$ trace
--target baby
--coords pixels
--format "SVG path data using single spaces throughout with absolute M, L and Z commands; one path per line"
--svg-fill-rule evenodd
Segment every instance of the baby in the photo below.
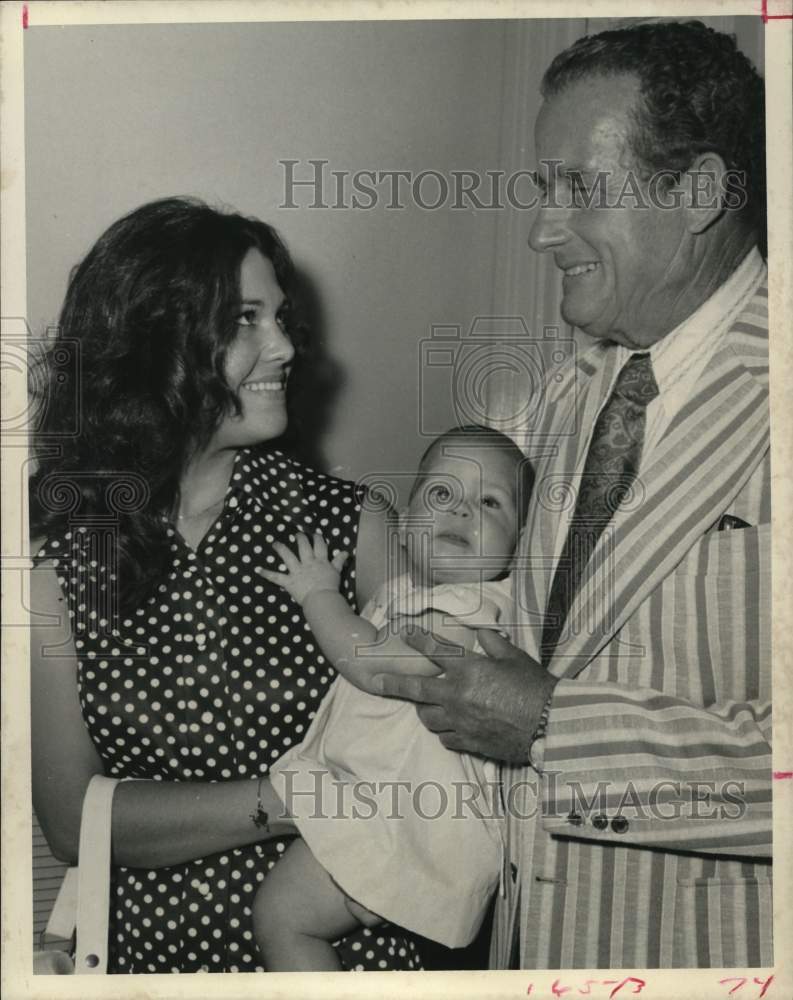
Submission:
M 396 633 L 401 624 L 415 623 L 469 650 L 477 649 L 475 628 L 502 628 L 511 621 L 512 596 L 508 575 L 533 482 L 533 469 L 510 438 L 488 428 L 471 426 L 451 429 L 433 442 L 422 457 L 406 511 L 399 516 L 399 536 L 408 570 L 387 583 L 363 611 L 363 618 L 355 615 L 338 590 L 343 554 L 328 562 L 325 540 L 297 535 L 297 555 L 276 542 L 286 573 L 258 570 L 298 600 L 322 650 L 340 674 L 322 704 L 302 744 L 282 757 L 270 772 L 273 785 L 298 826 L 302 839 L 294 842 L 260 888 L 253 907 L 256 939 L 269 971 L 332 970 L 341 968 L 331 943 L 356 928 L 388 920 L 451 947 L 462 947 L 475 937 L 503 868 L 502 830 L 495 798 L 497 772 L 494 763 L 448 750 L 419 722 L 414 705 L 372 694 L 371 678 L 387 670 L 388 658 L 400 657 L 401 666 L 419 673 L 437 673 L 439 669 L 410 650 Z

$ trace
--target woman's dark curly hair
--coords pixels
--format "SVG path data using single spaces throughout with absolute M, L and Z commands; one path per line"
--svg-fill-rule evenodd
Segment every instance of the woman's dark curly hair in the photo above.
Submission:
M 274 229 L 261 221 L 214 209 L 194 198 L 167 198 L 141 206 L 111 225 L 72 272 L 54 344 L 43 361 L 41 418 L 34 435 L 37 469 L 30 486 L 31 536 L 51 537 L 66 530 L 76 513 L 83 524 L 98 523 L 111 516 L 118 528 L 116 559 L 120 604 L 128 609 L 139 605 L 168 570 L 169 550 L 163 518 L 177 503 L 181 475 L 191 455 L 207 442 L 225 415 L 240 412 L 240 400 L 223 377 L 227 349 L 235 337 L 240 295 L 239 271 L 247 251 L 257 248 L 272 264 L 287 303 L 282 317 L 300 360 L 306 341 L 288 306 L 295 274 L 289 253 Z M 73 422 L 76 434 L 63 433 Z
M 589 76 L 635 75 L 639 80 L 642 99 L 635 112 L 631 148 L 639 164 L 648 175 L 663 170 L 683 174 L 700 152 L 719 153 L 731 173 L 727 187 L 727 205 L 738 206 L 755 229 L 765 257 L 766 241 L 765 97 L 763 80 L 746 56 L 738 50 L 734 37 L 717 32 L 698 21 L 640 24 L 583 37 L 555 58 L 542 79 L 542 96 L 551 97 L 572 83 Z

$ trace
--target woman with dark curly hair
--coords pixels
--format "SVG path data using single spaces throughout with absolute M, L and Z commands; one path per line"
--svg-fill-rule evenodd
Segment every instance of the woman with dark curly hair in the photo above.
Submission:
M 56 343 L 47 370 L 46 412 L 37 433 L 38 468 L 31 482 L 32 600 L 35 621 L 32 639 L 33 784 L 36 813 L 55 856 L 75 862 L 83 794 L 94 773 L 129 779 L 118 784 L 113 805 L 113 885 L 111 897 L 110 971 L 121 973 L 261 970 L 251 933 L 251 903 L 259 884 L 294 834 L 264 776 L 287 748 L 300 741 L 335 672 L 322 656 L 296 601 L 253 571 L 279 565 L 273 542 L 293 543 L 297 530 L 323 533 L 331 553 L 350 552 L 340 588 L 352 605 L 384 572 L 379 566 L 354 567 L 356 546 L 365 532 L 369 559 L 383 552 L 384 517 L 361 513 L 361 494 L 353 485 L 313 471 L 271 445 L 287 427 L 286 389 L 292 366 L 306 360 L 305 339 L 290 300 L 296 282 L 290 256 L 274 230 L 262 222 L 214 210 L 196 200 L 172 198 L 145 205 L 110 226 L 71 276 Z M 383 928 L 362 931 L 338 945 L 345 968 L 420 968 L 415 942 Z M 76 434 L 63 433 L 76 418 Z

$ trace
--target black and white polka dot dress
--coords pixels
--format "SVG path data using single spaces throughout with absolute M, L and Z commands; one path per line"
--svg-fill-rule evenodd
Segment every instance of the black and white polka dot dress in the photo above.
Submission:
M 110 776 L 173 781 L 218 781 L 266 775 L 271 764 L 302 738 L 336 672 L 323 658 L 299 607 L 286 592 L 260 578 L 253 568 L 279 564 L 271 546 L 274 539 L 293 545 L 295 532 L 322 530 L 331 551 L 354 552 L 361 499 L 352 484 L 316 473 L 278 452 L 246 449 L 238 453 L 221 515 L 194 552 L 171 527 L 172 569 L 154 597 L 132 617 L 114 621 L 106 609 L 112 545 L 92 528 L 77 524 L 60 539 L 50 538 L 38 558 L 51 557 L 68 600 L 78 659 L 78 684 L 84 719 Z M 287 837 L 156 870 L 116 868 L 111 903 L 111 970 L 120 973 L 144 973 L 264 970 L 252 939 L 251 904 L 256 888 L 286 848 Z M 421 969 L 417 943 L 404 932 L 386 926 L 353 934 L 338 946 L 341 960 L 350 969 Z M 341 590 L 354 602 L 354 558 L 345 567 Z

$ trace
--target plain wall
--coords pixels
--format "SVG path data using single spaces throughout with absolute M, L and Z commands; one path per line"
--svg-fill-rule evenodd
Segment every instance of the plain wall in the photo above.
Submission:
M 508 22 L 476 22 L 193 25 L 33 28 L 25 34 L 29 323 L 38 334 L 55 321 L 70 269 L 108 223 L 144 201 L 171 194 L 193 194 L 275 223 L 314 286 L 323 317 L 322 336 L 339 372 L 340 390 L 321 443 L 328 468 L 351 479 L 376 470 L 411 469 L 420 450 L 418 349 L 433 323 L 469 325 L 474 316 L 491 308 L 495 262 L 496 212 L 424 210 L 412 203 L 402 211 L 386 210 L 386 186 L 375 210 L 310 209 L 311 191 L 296 189 L 297 210 L 286 209 L 284 159 L 300 160 L 295 176 L 312 177 L 308 159 L 328 159 L 327 170 L 482 170 L 499 166 L 504 38 Z M 455 422 L 442 397 L 425 400 L 434 427 Z M 437 199 L 437 188 L 430 178 L 421 189 L 426 203 Z

